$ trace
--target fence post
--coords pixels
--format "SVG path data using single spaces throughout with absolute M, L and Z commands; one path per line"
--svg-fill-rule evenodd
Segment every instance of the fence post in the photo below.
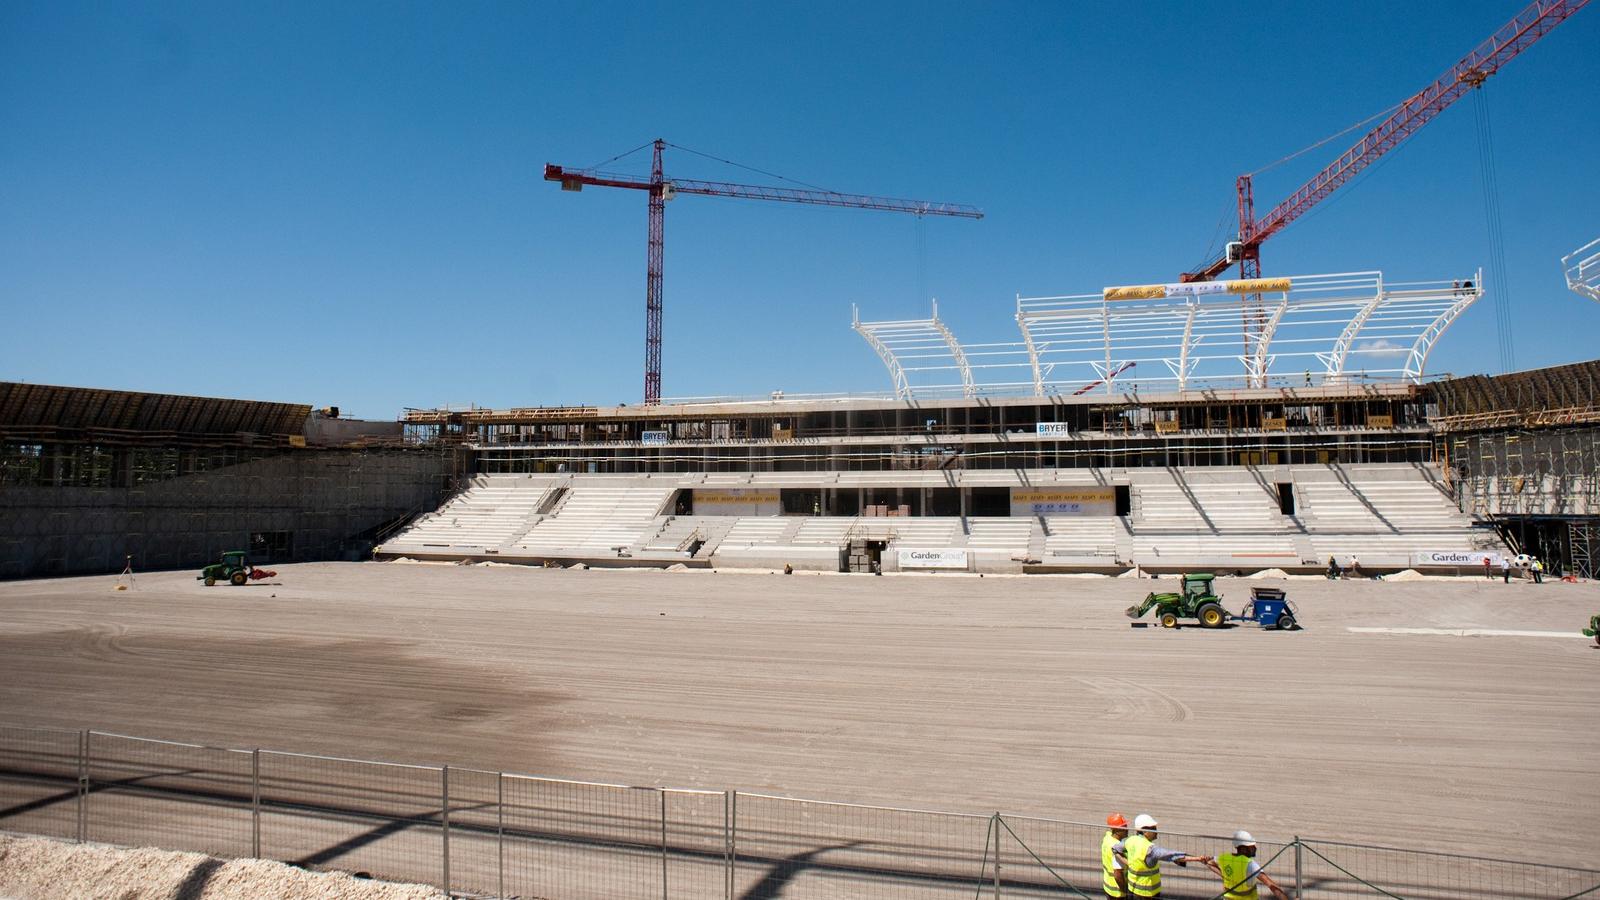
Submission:
M 668 900 L 668 835 L 667 812 L 667 791 L 663 789 L 657 789 L 660 800 L 661 854 L 661 877 L 662 900 Z
M 86 842 L 87 820 L 88 770 L 88 729 L 82 729 L 78 736 L 78 776 L 76 814 L 76 839 L 78 843 Z
M 260 777 L 260 751 L 258 747 L 251 751 L 252 773 L 252 857 L 261 858 L 260 824 L 260 804 L 261 800 Z
M 449 791 L 448 766 L 441 766 L 441 795 L 442 803 L 441 812 L 442 834 L 442 887 L 448 896 L 451 890 L 450 865 L 450 844 L 449 821 L 450 796 Z
M 1294 900 L 1300 900 L 1302 887 L 1302 844 L 1299 836 L 1294 836 L 1294 890 L 1293 894 Z
M 504 819 L 503 796 L 503 783 L 504 773 L 497 773 L 497 857 L 498 883 L 497 896 L 502 898 L 506 896 L 504 882 Z
M 1000 815 L 997 811 L 991 819 L 991 826 L 993 830 L 994 850 L 994 865 L 993 896 L 998 899 L 1001 895 L 1001 854 Z

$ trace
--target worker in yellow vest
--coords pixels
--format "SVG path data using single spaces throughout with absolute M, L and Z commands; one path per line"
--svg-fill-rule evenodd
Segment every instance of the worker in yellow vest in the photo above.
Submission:
M 1137 833 L 1113 846 L 1113 851 L 1120 856 L 1126 868 L 1126 881 L 1129 896 L 1141 898 L 1161 898 L 1161 862 L 1174 862 L 1181 866 L 1191 862 L 1210 862 L 1210 857 L 1191 855 L 1157 845 L 1158 822 L 1149 814 L 1140 814 L 1134 819 L 1133 828 Z
M 1254 838 L 1247 831 L 1239 830 L 1232 836 L 1236 852 L 1220 854 L 1214 861 L 1205 862 L 1207 866 L 1222 879 L 1224 887 L 1223 900 L 1258 900 L 1259 893 L 1256 883 L 1266 886 L 1277 900 L 1288 900 L 1288 893 L 1262 870 L 1261 866 L 1255 859 L 1257 848 Z
M 1107 817 L 1108 830 L 1103 836 L 1101 846 L 1101 857 L 1103 872 L 1103 893 L 1108 898 L 1123 898 L 1128 896 L 1125 867 L 1113 848 L 1128 837 L 1128 821 L 1122 813 L 1113 813 Z

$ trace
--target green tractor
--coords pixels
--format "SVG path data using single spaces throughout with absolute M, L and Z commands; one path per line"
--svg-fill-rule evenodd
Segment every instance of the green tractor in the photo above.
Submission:
M 227 551 L 222 554 L 219 562 L 206 566 L 196 580 L 203 580 L 206 586 L 213 586 L 219 581 L 227 581 L 234 586 L 243 586 L 247 581 L 276 577 L 276 572 L 255 567 L 248 562 L 245 551 Z
M 1600 615 L 1596 615 L 1591 617 L 1590 623 L 1588 628 L 1582 630 L 1583 635 L 1594 638 L 1597 646 L 1600 646 Z
M 1196 619 L 1205 628 L 1218 628 L 1228 621 L 1229 616 L 1222 606 L 1220 596 L 1213 592 L 1214 573 L 1191 573 L 1182 575 L 1182 592 L 1151 592 L 1141 603 L 1127 608 L 1126 613 L 1132 619 L 1139 619 L 1154 608 L 1157 612 L 1157 620 L 1162 627 L 1177 628 L 1181 619 Z

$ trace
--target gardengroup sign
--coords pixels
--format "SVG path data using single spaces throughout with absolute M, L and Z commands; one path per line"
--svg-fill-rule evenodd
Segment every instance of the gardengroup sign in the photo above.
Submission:
M 1489 562 L 1490 567 L 1497 570 L 1502 563 L 1502 555 L 1496 552 L 1486 551 L 1420 551 L 1411 553 L 1411 566 L 1416 567 L 1482 567 L 1486 558 Z
M 901 569 L 956 569 L 965 570 L 968 566 L 968 553 L 966 549 L 945 548 L 941 549 L 898 549 L 898 564 Z

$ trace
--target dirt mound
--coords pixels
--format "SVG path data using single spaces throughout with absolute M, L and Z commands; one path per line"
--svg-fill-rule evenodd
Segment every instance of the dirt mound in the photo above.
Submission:
M 1384 576 L 1382 580 L 1393 582 L 1403 582 L 1429 580 L 1429 576 L 1424 575 L 1413 569 L 1406 569 L 1399 572 Z
M 252 859 L 225 861 L 194 853 L 171 852 L 148 848 L 126 849 L 96 844 L 71 844 L 50 839 L 0 835 L 0 896 L 42 900 L 75 900 L 81 898 L 166 897 L 182 896 L 194 900 L 244 900 L 248 898 L 291 898 L 309 900 L 438 900 L 446 896 L 432 887 L 360 880 L 344 874 L 307 872 L 278 862 Z
M 1254 579 L 1287 579 L 1290 575 L 1280 568 L 1271 568 L 1259 571 L 1247 577 Z

